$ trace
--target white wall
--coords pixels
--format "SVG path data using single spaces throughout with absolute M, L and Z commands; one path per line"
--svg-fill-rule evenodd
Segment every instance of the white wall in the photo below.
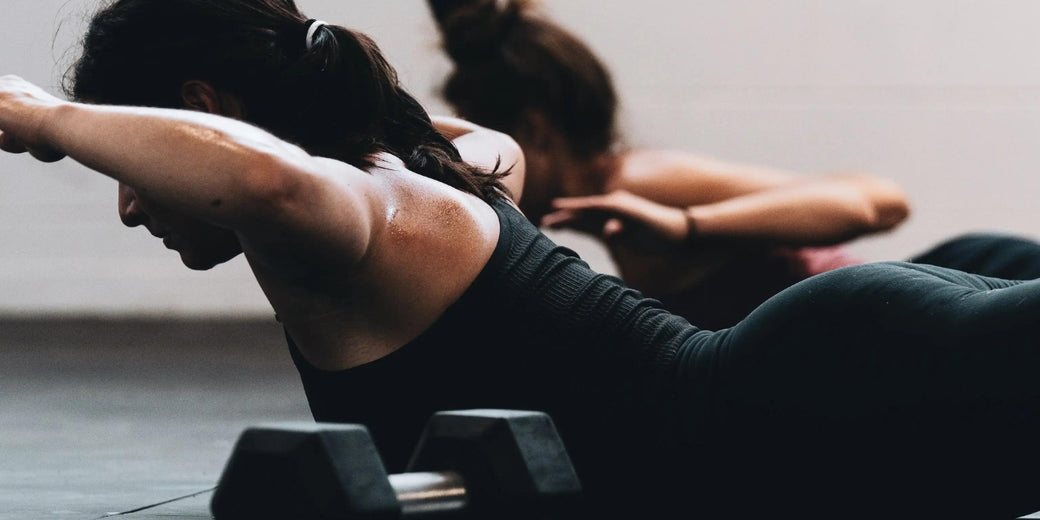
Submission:
M 1029 0 L 784 0 L 670 1 L 547 0 L 547 8 L 560 22 L 588 40 L 613 70 L 623 102 L 623 126 L 633 143 L 677 147 L 723 158 L 810 172 L 857 169 L 891 177 L 908 189 L 915 211 L 910 221 L 893 233 L 852 243 L 853 251 L 869 260 L 904 258 L 952 234 L 972 230 L 1000 230 L 1040 237 L 1040 211 L 1033 202 L 1040 191 L 1040 32 L 1033 30 L 1040 15 L 1040 2 Z M 143 230 L 125 231 L 115 217 L 115 183 L 68 161 L 45 167 L 25 157 L 0 157 L 0 313 L 151 314 L 253 314 L 270 312 L 241 258 L 206 273 L 191 272 Z M 423 0 L 299 0 L 306 14 L 368 32 L 380 43 L 408 87 L 434 111 L 444 111 L 433 90 L 449 66 L 436 50 L 436 35 Z M 54 90 L 93 2 L 85 0 L 0 0 L 0 73 L 17 73 Z M 612 267 L 592 241 L 559 232 L 552 236 L 584 253 L 595 267 L 612 272 Z

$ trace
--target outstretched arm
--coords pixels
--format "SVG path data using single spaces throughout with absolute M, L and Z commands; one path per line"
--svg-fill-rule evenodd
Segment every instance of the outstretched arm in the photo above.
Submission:
M 364 172 L 339 162 L 314 157 L 260 129 L 232 119 L 199 112 L 133 107 L 87 105 L 60 100 L 18 77 L 0 77 L 0 147 L 9 152 L 28 151 L 44 160 L 53 160 L 65 155 L 129 186 L 158 203 L 247 235 L 279 235 L 281 231 L 301 231 L 300 240 L 336 240 L 336 246 L 356 259 L 362 256 L 372 232 L 374 205 L 378 200 L 372 183 Z

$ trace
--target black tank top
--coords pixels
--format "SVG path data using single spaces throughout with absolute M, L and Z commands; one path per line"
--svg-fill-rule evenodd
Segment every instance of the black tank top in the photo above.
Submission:
M 553 417 L 585 489 L 588 518 L 754 518 L 775 510 L 796 518 L 856 517 L 938 517 L 976 518 L 1013 517 L 1000 512 L 1035 503 L 1038 417 L 1036 377 L 1040 283 L 999 280 L 926 265 L 884 263 L 847 267 L 809 278 L 773 297 L 737 326 L 712 332 L 700 330 L 609 276 L 597 274 L 571 252 L 554 244 L 505 201 L 494 201 L 502 233 L 492 257 L 468 290 L 427 332 L 388 356 L 346 371 L 317 371 L 292 350 L 316 421 L 358 422 L 369 426 L 391 472 L 403 471 L 426 418 L 437 410 L 485 407 L 543 410 Z
M 389 356 L 343 371 L 321 371 L 308 364 L 289 341 L 315 421 L 362 423 L 369 428 L 391 473 L 403 471 L 424 423 L 434 411 L 473 408 L 506 408 L 545 411 L 552 417 L 588 491 L 600 488 L 600 483 L 625 482 L 630 493 L 632 471 L 660 471 L 676 458 L 675 447 L 689 443 L 697 425 L 677 424 L 697 415 L 674 413 L 680 384 L 685 408 L 699 380 L 696 374 L 674 374 L 675 358 L 680 344 L 698 343 L 712 335 L 665 311 L 658 303 L 625 286 L 618 278 L 593 272 L 574 252 L 554 244 L 505 199 L 492 202 L 501 223 L 500 239 L 486 266 L 460 299 L 427 331 Z

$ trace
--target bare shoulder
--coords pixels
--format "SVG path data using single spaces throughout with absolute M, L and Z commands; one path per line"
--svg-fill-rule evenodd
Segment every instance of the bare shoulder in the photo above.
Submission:
M 384 214 L 387 226 L 392 229 L 396 226 L 414 227 L 416 231 L 439 231 L 433 235 L 456 234 L 449 228 L 481 232 L 487 228 L 497 229 L 497 217 L 488 203 L 473 195 L 464 192 L 438 181 L 408 170 L 399 159 L 384 154 L 370 172 L 374 180 L 384 195 Z
M 468 285 L 484 265 L 497 244 L 499 225 L 497 214 L 488 203 L 477 197 L 408 170 L 402 166 L 372 172 L 377 182 L 385 184 L 384 214 L 382 220 L 382 231 L 374 240 L 372 253 L 373 259 L 386 266 L 394 266 L 394 282 L 429 289 L 432 293 L 451 292 Z
M 454 303 L 459 300 L 483 269 L 497 245 L 499 226 L 497 214 L 490 205 L 479 198 L 408 170 L 400 161 L 390 157 L 380 157 L 375 166 L 365 171 L 373 196 L 378 198 L 378 214 L 373 213 L 372 233 L 365 256 L 354 267 L 337 264 L 334 257 L 319 257 L 309 264 L 309 285 L 291 284 L 269 284 L 265 289 L 297 344 L 309 361 L 325 369 L 342 369 L 377 358 L 407 343 L 427 329 Z
M 400 160 L 388 154 L 379 154 L 371 167 L 364 170 L 332 159 L 320 159 L 310 175 L 304 175 L 291 200 L 279 212 L 280 217 L 265 227 L 245 234 L 244 241 L 251 263 L 264 267 L 277 277 L 294 278 L 296 271 L 321 272 L 323 280 L 336 280 L 345 287 L 355 285 L 376 285 L 408 274 L 418 264 L 451 266 L 465 261 L 468 254 L 479 259 L 483 250 L 494 247 L 498 230 L 497 216 L 492 208 L 479 198 L 408 170 Z

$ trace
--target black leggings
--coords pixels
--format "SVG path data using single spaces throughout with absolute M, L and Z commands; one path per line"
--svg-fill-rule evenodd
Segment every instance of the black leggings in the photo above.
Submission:
M 680 403 L 680 410 L 698 410 L 698 417 L 686 416 L 691 431 L 710 432 L 701 442 L 700 457 L 713 476 L 698 495 L 721 501 L 719 509 L 735 517 L 778 507 L 802 508 L 807 516 L 841 518 L 1012 518 L 1040 510 L 1040 281 L 1008 281 L 920 263 L 886 262 L 843 268 L 807 279 L 772 297 L 738 325 L 685 346 L 680 352 L 680 373 L 706 374 L 705 363 L 711 364 L 710 376 Z M 921 257 L 933 261 L 976 262 L 975 269 L 1008 272 L 1013 262 L 980 261 L 953 254 L 963 242 Z M 1036 266 L 1017 267 L 1022 276 L 1036 277 Z
M 960 236 L 943 242 L 929 250 L 912 258 L 910 262 L 941 266 L 981 275 L 1014 280 L 1030 280 L 1040 278 L 1040 243 L 1026 238 L 1005 234 L 983 233 L 974 233 Z
M 732 263 L 721 271 L 693 286 L 675 293 L 657 296 L 666 309 L 674 313 L 685 317 L 699 327 L 712 330 L 733 326 L 770 297 L 802 279 L 790 270 L 789 260 L 781 256 L 753 255 Z M 945 241 L 925 252 L 911 258 L 911 262 L 935 265 L 998 278 L 1026 280 L 1040 278 L 1040 242 L 1005 234 L 977 233 L 959 236 Z

